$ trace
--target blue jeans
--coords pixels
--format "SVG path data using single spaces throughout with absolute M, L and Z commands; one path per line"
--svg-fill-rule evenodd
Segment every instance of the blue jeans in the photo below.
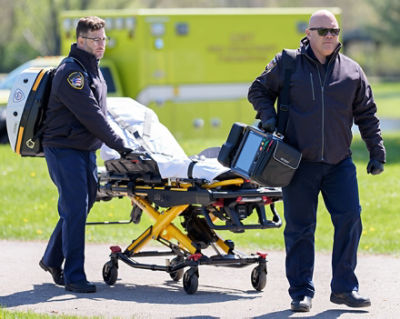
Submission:
M 93 205 L 96 198 L 97 186 L 97 175 L 96 156 L 94 152 L 74 150 L 75 149 L 48 147 L 44 147 L 44 151 L 50 176 L 52 180 L 57 187 L 59 196 L 58 203 L 58 211 L 60 218 L 51 236 L 44 254 L 43 260 L 46 265 L 52 267 L 60 267 L 65 259 L 64 270 L 64 277 L 65 283 L 72 283 L 86 280 L 84 269 L 85 223 L 87 215 Z
M 354 272 L 357 262 L 357 251 L 362 231 L 361 212 L 355 166 L 350 157 L 335 165 L 303 161 L 296 172 L 290 185 L 283 188 L 284 212 L 286 223 L 284 232 L 286 251 L 286 273 L 289 284 L 289 293 L 292 299 L 299 299 L 304 296 L 313 297 L 315 290 L 313 280 L 314 261 L 315 255 L 314 235 L 316 226 L 316 217 L 319 193 L 321 192 L 327 209 L 329 211 L 334 228 L 334 239 L 332 257 L 332 272 L 331 289 L 333 293 L 350 292 L 358 289 L 358 281 Z

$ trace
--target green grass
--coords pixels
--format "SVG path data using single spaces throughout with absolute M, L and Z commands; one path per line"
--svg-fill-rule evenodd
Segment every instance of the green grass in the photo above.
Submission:
M 383 117 L 390 118 L 400 118 L 400 109 L 398 106 L 400 99 L 400 82 L 380 82 L 376 83 L 372 83 L 371 85 L 373 92 L 378 111 L 378 115 L 383 118 Z
M 57 202 L 57 192 L 49 177 L 44 159 L 32 158 L 21 158 L 12 152 L 8 145 L 0 145 L 1 174 L 0 183 L 0 238 L 5 239 L 34 240 L 47 240 L 51 233 L 58 219 L 56 210 Z M 400 133 L 389 133 L 384 135 L 387 152 L 387 162 L 384 173 L 378 176 L 366 175 L 366 168 L 368 155 L 363 142 L 356 136 L 353 146 L 354 159 L 357 166 L 361 201 L 364 232 L 360 245 L 360 250 L 366 252 L 396 254 L 400 245 L 400 220 L 397 215 L 400 210 L 399 198 L 400 186 Z M 145 213 L 140 224 L 92 226 L 87 226 L 87 242 L 103 242 L 109 244 L 117 244 L 125 247 L 145 229 L 152 222 Z M 230 239 L 234 240 L 238 248 L 244 248 L 283 249 L 283 227 L 279 229 L 261 230 L 250 230 L 243 234 L 237 234 L 227 231 L 217 232 L 225 239 Z M 117 199 L 106 202 L 96 203 L 89 216 L 88 221 L 119 220 L 128 220 L 131 207 L 129 198 Z M 333 231 L 329 216 L 321 199 L 319 207 L 316 240 L 317 250 L 331 250 Z M 211 140 L 206 142 L 199 140 L 184 140 L 179 142 L 188 154 L 194 154 L 206 147 L 220 145 L 223 140 Z M 282 214 L 282 204 L 278 203 L 278 211 Z M 251 216 L 247 222 L 254 220 L 255 216 Z

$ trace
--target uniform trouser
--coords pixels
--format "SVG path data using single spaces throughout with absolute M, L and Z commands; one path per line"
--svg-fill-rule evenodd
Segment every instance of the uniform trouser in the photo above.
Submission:
M 52 267 L 61 267 L 64 260 L 64 277 L 65 283 L 73 283 L 86 280 L 84 269 L 85 223 L 87 215 L 93 205 L 96 198 L 97 186 L 97 175 L 96 156 L 94 152 L 74 150 L 65 148 L 45 147 L 44 150 L 50 176 L 52 180 L 57 187 L 59 196 L 58 203 L 58 211 L 60 218 L 51 236 L 44 254 L 43 260 L 46 265 Z
M 305 296 L 313 297 L 315 290 L 313 280 L 314 261 L 315 255 L 314 235 L 316 226 L 316 216 L 318 200 L 318 195 L 321 191 L 327 210 L 329 211 L 334 228 L 334 239 L 332 257 L 332 270 L 331 291 L 335 293 L 348 292 L 358 289 L 358 282 L 354 272 L 357 261 L 357 251 L 362 229 L 356 172 L 356 168 L 350 157 L 335 165 L 303 161 L 296 172 L 290 185 L 283 188 L 284 213 L 286 224 L 284 232 L 286 251 L 286 273 L 289 283 L 289 293 L 292 299 L 299 299 Z

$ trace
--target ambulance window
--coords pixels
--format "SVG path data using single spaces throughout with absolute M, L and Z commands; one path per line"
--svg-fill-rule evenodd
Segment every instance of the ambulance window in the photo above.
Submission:
M 151 28 L 151 34 L 154 36 L 158 36 L 156 37 L 163 36 L 165 32 L 165 25 L 162 23 L 152 23 Z
M 177 35 L 187 35 L 189 30 L 189 27 L 187 23 L 177 23 L 176 26 L 176 31 Z
M 107 84 L 107 93 L 115 93 L 116 91 L 114 80 L 112 76 L 112 74 L 109 68 L 107 67 L 101 67 L 101 70 L 104 78 Z
M 133 31 L 135 27 L 135 18 L 133 17 L 127 17 L 125 21 L 125 25 L 128 30 Z
M 308 22 L 304 21 L 300 21 L 298 22 L 297 23 L 297 32 L 303 34 L 304 34 L 306 29 L 308 26 Z
M 66 31 L 70 31 L 68 30 L 72 29 L 73 25 L 72 27 L 72 22 L 70 18 L 65 18 L 63 21 L 63 26 Z
M 106 30 L 110 30 L 113 29 L 113 19 L 111 18 L 105 18 L 106 28 Z
M 122 18 L 116 18 L 115 21 L 115 28 L 119 30 L 123 29 L 124 25 L 124 19 Z

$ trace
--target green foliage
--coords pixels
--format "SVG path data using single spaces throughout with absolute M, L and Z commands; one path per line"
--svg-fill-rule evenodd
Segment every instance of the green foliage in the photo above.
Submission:
M 399 23 L 400 13 L 400 2 L 397 0 L 368 0 L 372 5 L 376 11 L 379 18 L 378 20 L 379 22 L 371 27 L 371 30 L 375 39 L 379 42 L 389 43 L 395 46 L 398 46 L 400 42 L 400 27 Z
M 2 29 L 11 30 L 2 36 L 4 41 L 0 41 L 0 51 L 2 54 L 0 61 L 0 70 L 9 71 L 30 59 L 40 55 L 48 55 L 51 51 L 50 46 L 55 45 L 52 35 L 52 29 L 47 25 L 50 20 L 49 6 L 47 4 L 48 1 L 37 1 L 18 0 L 14 1 L 9 1 L 2 3 L 2 9 L 8 16 L 1 20 L 0 25 Z
M 0 72 L 8 72 L 23 63 L 40 55 L 44 56 L 49 55 L 58 55 L 60 52 L 60 41 L 58 19 L 60 12 L 64 10 L 82 10 L 96 8 L 122 8 L 133 1 L 125 0 L 116 0 L 112 1 L 98 0 L 87 0 L 83 1 L 73 0 L 37 0 L 33 1 L 25 0 L 16 0 L 12 1 L 0 0 L 0 4 L 2 8 L 0 15 L 0 27 L 2 31 L 0 35 Z
M 283 1 L 267 0 L 162 0 L 116 0 L 112 1 L 100 0 L 16 0 L 12 1 L 0 0 L 0 27 L 2 31 L 0 35 L 0 73 L 8 72 L 23 63 L 40 55 L 56 55 L 60 53 L 59 18 L 60 12 L 66 10 L 116 9 L 158 8 L 165 7 L 216 7 L 286 7 L 290 6 L 299 7 L 317 6 L 314 0 L 287 0 Z M 349 55 L 359 60 L 361 65 L 366 68 L 367 73 L 380 76 L 395 75 L 399 74 L 398 63 L 392 58 L 397 56 L 388 45 L 398 46 L 399 30 L 398 18 L 399 14 L 399 4 L 397 0 L 371 0 L 352 3 L 344 0 L 335 0 L 330 2 L 328 6 L 337 6 L 343 8 L 342 19 L 344 34 L 363 29 L 368 36 L 372 34 L 377 42 L 381 44 L 379 48 L 367 49 L 370 44 L 355 41 L 349 47 L 357 47 L 349 50 Z

